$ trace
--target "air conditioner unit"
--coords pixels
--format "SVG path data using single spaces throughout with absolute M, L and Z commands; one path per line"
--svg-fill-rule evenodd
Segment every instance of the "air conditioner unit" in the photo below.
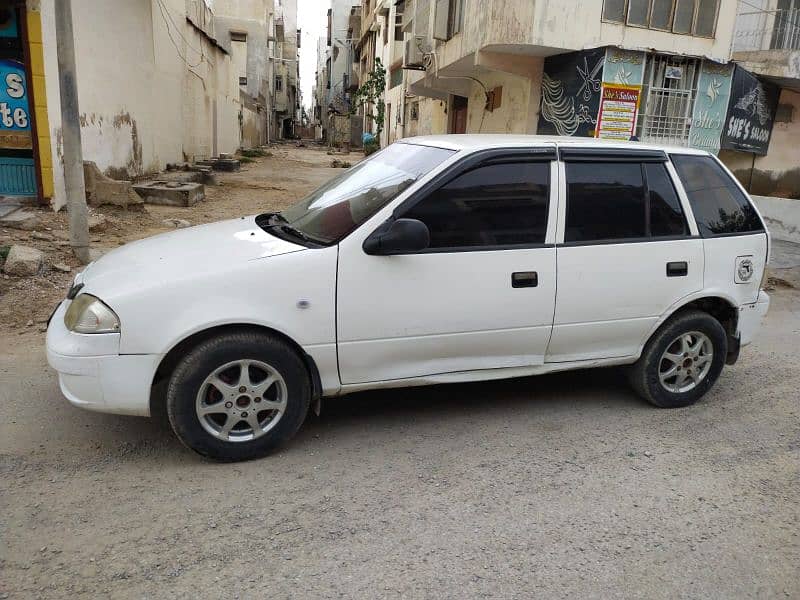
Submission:
M 424 42 L 424 37 L 420 36 L 411 36 L 410 38 L 405 40 L 404 52 L 403 69 L 418 70 L 425 70 L 424 58 L 424 54 L 422 50 Z

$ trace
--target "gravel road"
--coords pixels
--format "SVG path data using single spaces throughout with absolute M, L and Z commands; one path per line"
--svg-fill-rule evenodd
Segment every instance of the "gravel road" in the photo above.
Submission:
M 0 361 L 0 597 L 231 598 L 427 598 L 634 597 L 661 598 L 800 597 L 800 443 L 797 344 L 800 327 L 800 293 L 778 289 L 763 333 L 699 406 L 673 411 L 651 409 L 631 394 L 617 370 L 600 370 L 499 382 L 365 393 L 325 402 L 322 416 L 307 423 L 290 447 L 266 460 L 230 465 L 209 464 L 182 447 L 165 426 L 150 420 L 89 413 L 70 407 L 60 395 L 53 373 L 46 367 L 40 333 L 17 336 Z
M 50 286 L 27 288 L 22 281 L 4 281 L 0 293 L 0 413 L 0 598 L 511 598 L 800 598 L 800 368 L 800 291 L 778 287 L 762 334 L 698 406 L 673 411 L 654 410 L 630 393 L 618 370 L 599 370 L 509 381 L 364 393 L 324 402 L 322 417 L 309 420 L 289 447 L 268 459 L 226 466 L 205 462 L 179 444 L 165 425 L 151 420 L 88 413 L 67 405 L 44 358 L 44 334 L 23 324 L 31 313 L 46 315 L 72 275 Z M 224 179 L 191 219 L 197 222 L 280 207 L 331 176 L 330 157 L 315 149 L 288 148 Z M 176 209 L 149 206 L 147 214 L 117 214 L 117 231 L 103 236 L 109 247 L 146 234 L 165 217 L 186 215 Z M 798 247 L 776 244 L 775 276 L 800 288 Z

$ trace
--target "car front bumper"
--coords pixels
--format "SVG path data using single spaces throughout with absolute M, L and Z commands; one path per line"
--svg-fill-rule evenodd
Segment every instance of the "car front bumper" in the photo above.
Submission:
M 751 343 L 755 336 L 756 332 L 760 329 L 762 322 L 768 311 L 770 303 L 770 297 L 764 290 L 760 291 L 756 302 L 742 305 L 739 307 L 738 329 L 740 345 L 745 346 Z
M 79 334 L 69 331 L 64 324 L 64 314 L 69 304 L 68 300 L 61 303 L 52 316 L 48 325 L 46 346 L 48 364 L 58 372 L 59 384 L 62 392 L 70 403 L 78 407 L 99 412 L 143 416 L 149 416 L 151 384 L 161 356 L 149 354 L 139 355 L 122 355 L 118 354 L 120 334 Z

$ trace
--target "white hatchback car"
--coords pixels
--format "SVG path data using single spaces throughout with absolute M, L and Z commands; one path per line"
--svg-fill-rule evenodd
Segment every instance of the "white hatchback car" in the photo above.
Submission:
M 745 190 L 713 155 L 695 150 L 533 136 L 469 135 L 410 138 L 393 144 L 348 170 L 282 213 L 252 216 L 181 230 L 128 244 L 105 255 L 84 269 L 50 320 L 46 351 L 66 397 L 76 406 L 106 412 L 145 416 L 164 409 L 178 437 L 195 452 L 224 461 L 260 457 L 291 438 L 318 399 L 366 389 L 507 378 L 589 367 L 629 365 L 630 382 L 642 397 L 661 408 L 691 405 L 712 387 L 724 366 L 737 360 L 740 347 L 750 342 L 769 306 L 769 296 L 759 289 L 768 257 L 769 236 Z

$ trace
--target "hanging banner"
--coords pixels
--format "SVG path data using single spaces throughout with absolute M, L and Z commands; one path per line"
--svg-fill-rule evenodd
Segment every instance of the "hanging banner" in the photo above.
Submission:
M 634 136 L 641 96 L 641 85 L 603 84 L 596 137 L 602 138 L 628 141 Z
M 600 97 L 603 65 L 605 60 L 605 50 L 601 48 L 547 57 L 544 64 L 544 71 L 542 79 L 542 96 L 538 127 L 538 133 L 564 136 L 594 137 L 595 133 Z
M 728 109 L 721 139 L 721 148 L 743 151 L 763 155 L 767 153 L 781 88 L 773 84 L 761 81 L 752 74 L 737 65 L 734 70 Z
M 716 154 L 720 149 L 721 137 L 725 123 L 730 96 L 734 67 L 733 63 L 726 65 L 707 60 L 702 63 L 698 80 L 697 91 L 689 134 L 689 146 L 695 148 L 706 150 Z
M 0 59 L 0 148 L 21 149 L 31 149 L 31 128 L 25 72 L 23 62 L 7 59 Z

